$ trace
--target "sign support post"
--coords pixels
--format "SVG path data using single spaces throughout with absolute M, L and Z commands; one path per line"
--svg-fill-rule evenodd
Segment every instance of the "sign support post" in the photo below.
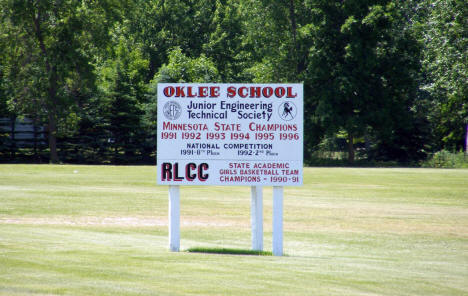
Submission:
M 261 251 L 263 250 L 263 201 L 262 186 L 251 186 L 251 220 L 252 242 L 252 250 Z
M 274 256 L 282 256 L 283 254 L 283 186 L 273 186 L 273 231 L 272 248 Z
M 180 248 L 180 192 L 179 185 L 169 185 L 169 247 L 170 251 L 178 252 Z

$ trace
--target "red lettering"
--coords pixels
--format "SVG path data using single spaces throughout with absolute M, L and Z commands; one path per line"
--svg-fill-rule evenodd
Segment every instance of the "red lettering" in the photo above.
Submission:
M 192 93 L 192 86 L 188 86 L 187 89 L 187 96 L 190 97 L 195 97 L 197 94 Z
M 200 86 L 199 89 L 199 97 L 207 97 L 208 95 L 208 87 L 204 86 Z
M 287 98 L 293 98 L 297 97 L 297 93 L 293 94 L 292 93 L 292 87 L 287 87 Z
M 227 96 L 230 98 L 234 97 L 236 94 L 236 88 L 232 86 L 230 87 L 228 87 L 227 90 Z
M 219 92 L 220 88 L 218 87 L 210 87 L 210 96 L 211 98 L 215 97 L 219 97 L 220 93 Z
M 264 89 L 263 87 L 262 93 L 265 98 L 268 98 L 272 96 L 273 94 L 273 89 L 270 87 L 265 87 Z
M 250 87 L 250 98 L 259 98 L 261 93 L 261 87 Z
M 284 87 L 277 87 L 275 90 L 275 94 L 277 98 L 280 98 L 284 96 L 285 95 L 285 91 Z
M 246 98 L 248 94 L 248 90 L 247 87 L 240 87 L 238 91 L 239 96 L 243 98 Z
M 174 87 L 170 86 L 166 87 L 165 87 L 163 91 L 163 92 L 166 97 L 170 97 L 174 95 Z
M 227 89 L 227 97 L 232 98 L 237 95 L 242 98 L 250 97 L 251 98 L 258 98 L 262 97 L 269 98 L 274 95 L 278 98 L 286 97 L 289 98 L 296 98 L 298 94 L 294 90 L 292 86 L 284 87 L 281 86 L 273 88 L 269 86 L 264 87 L 256 86 L 247 87 L 243 86 L 238 88 L 234 86 L 229 86 Z M 214 98 L 220 96 L 220 87 L 216 86 L 198 86 L 198 93 L 195 91 L 193 86 L 168 86 L 163 89 L 164 96 L 168 97 L 191 97 L 189 98 L 198 97 L 203 98 L 207 97 Z
M 184 91 L 185 87 L 177 86 L 176 89 L 176 97 L 185 97 L 185 93 Z

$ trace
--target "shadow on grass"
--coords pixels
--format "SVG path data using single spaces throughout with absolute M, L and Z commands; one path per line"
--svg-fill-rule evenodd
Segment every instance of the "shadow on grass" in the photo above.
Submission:
M 194 247 L 186 250 L 187 252 L 196 253 L 220 254 L 235 255 L 245 255 L 266 256 L 272 256 L 272 252 L 266 251 L 262 251 L 250 250 L 242 249 L 220 248 L 214 248 L 198 247 Z

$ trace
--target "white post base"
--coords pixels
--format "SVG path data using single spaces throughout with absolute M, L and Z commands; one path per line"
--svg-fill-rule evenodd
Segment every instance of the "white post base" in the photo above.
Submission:
M 283 186 L 274 186 L 273 189 L 273 231 L 272 248 L 274 256 L 283 256 Z
M 180 248 L 180 191 L 178 185 L 170 185 L 169 188 L 169 247 L 170 251 L 178 252 Z
M 251 186 L 251 222 L 252 244 L 252 250 L 263 251 L 263 201 L 262 186 Z

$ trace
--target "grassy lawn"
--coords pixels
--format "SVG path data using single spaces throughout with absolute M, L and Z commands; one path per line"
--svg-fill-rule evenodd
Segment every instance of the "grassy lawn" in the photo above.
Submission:
M 156 186 L 156 167 L 16 165 L 0 165 L 0 295 L 296 295 L 468 295 L 468 170 L 418 169 L 384 169 L 308 168 L 304 170 L 304 187 L 285 187 L 284 214 L 284 257 L 210 254 L 168 251 L 167 222 L 167 186 Z M 250 189 L 246 187 L 181 187 L 181 248 L 250 248 Z M 264 209 L 265 251 L 271 251 L 271 223 L 272 189 L 264 188 Z

